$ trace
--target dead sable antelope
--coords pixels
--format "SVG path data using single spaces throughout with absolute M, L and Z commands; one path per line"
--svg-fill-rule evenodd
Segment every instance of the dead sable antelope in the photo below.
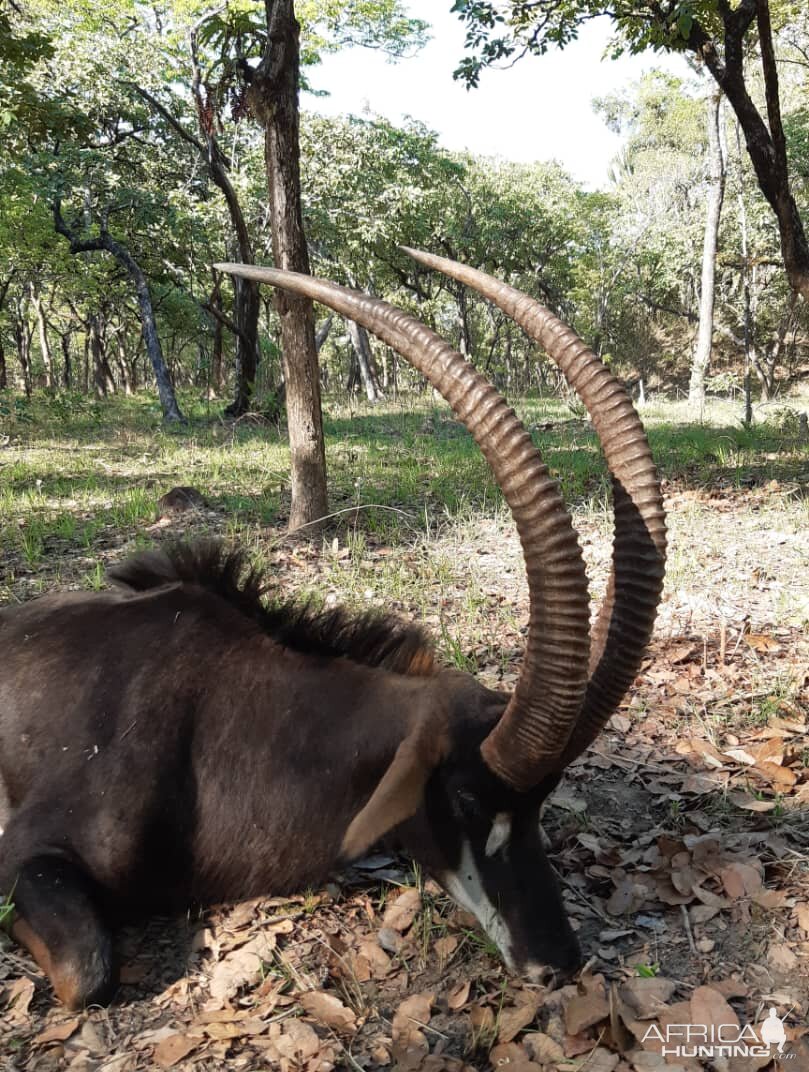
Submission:
M 114 592 L 53 594 L 0 613 L 0 770 L 13 811 L 0 845 L 0 889 L 16 906 L 12 932 L 43 967 L 61 1000 L 72 1007 L 109 999 L 115 984 L 110 927 L 119 916 L 298 890 L 319 880 L 390 832 L 483 925 L 512 968 L 538 980 L 575 971 L 581 955 L 540 837 L 539 809 L 569 763 L 593 741 L 631 684 L 653 625 L 663 579 L 665 528 L 659 483 L 644 432 L 624 389 L 574 334 L 534 300 L 472 269 L 420 252 L 416 259 L 478 289 L 517 321 L 555 359 L 592 414 L 614 482 L 615 532 L 611 582 L 591 637 L 586 574 L 571 518 L 530 437 L 491 385 L 428 328 L 398 308 L 319 279 L 262 268 L 226 264 L 223 269 L 310 297 L 363 325 L 412 362 L 448 400 L 488 458 L 517 523 L 527 567 L 531 614 L 521 675 L 512 696 L 488 690 L 468 674 L 434 666 L 428 643 L 418 630 L 397 623 L 262 603 L 257 575 L 240 579 L 241 559 L 208 547 L 141 553 L 113 570 Z

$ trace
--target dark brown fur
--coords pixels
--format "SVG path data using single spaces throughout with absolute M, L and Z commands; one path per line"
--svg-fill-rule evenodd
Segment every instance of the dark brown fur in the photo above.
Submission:
M 112 584 L 141 592 L 172 583 L 196 584 L 218 596 L 260 625 L 262 630 L 282 644 L 300 652 L 347 659 L 400 674 L 430 676 L 436 672 L 432 642 L 421 629 L 393 616 L 371 611 L 357 616 L 342 607 L 319 609 L 311 603 L 266 597 L 271 590 L 266 573 L 248 565 L 246 554 L 240 550 L 226 550 L 219 541 L 200 541 L 193 545 L 180 544 L 164 549 L 139 553 L 108 571 Z
M 419 630 L 379 615 L 352 619 L 342 610 L 315 611 L 310 604 L 265 600 L 267 582 L 241 556 L 209 544 L 139 554 L 113 571 L 116 590 L 99 593 L 59 593 L 0 611 L 0 778 L 7 790 L 12 815 L 0 844 L 0 893 L 14 892 L 17 937 L 37 958 L 65 1002 L 73 1006 L 108 998 L 114 985 L 109 923 L 121 916 L 297 890 L 321 882 L 349 849 L 355 854 L 396 826 L 406 847 L 435 874 L 457 867 L 462 841 L 472 844 L 492 898 L 512 914 L 518 961 L 547 953 L 554 964 L 570 965 L 579 954 L 536 832 L 539 797 L 520 796 L 485 769 L 478 748 L 502 714 L 507 699 L 462 673 L 435 669 L 429 644 Z M 495 815 L 521 809 L 525 817 L 511 856 L 486 859 L 483 849 Z M 537 914 L 533 882 L 538 883 L 547 908 Z M 456 803 L 471 796 L 477 802 L 471 812 Z

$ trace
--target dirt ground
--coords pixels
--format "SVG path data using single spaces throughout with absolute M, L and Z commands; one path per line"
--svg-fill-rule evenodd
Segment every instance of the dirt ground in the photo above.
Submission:
M 485 1069 L 605 1072 L 809 1070 L 809 665 L 806 509 L 795 509 L 794 489 L 722 487 L 706 490 L 667 487 L 672 557 L 656 635 L 634 689 L 595 747 L 569 770 L 545 815 L 570 914 L 590 961 L 577 983 L 552 992 L 508 977 L 486 938 L 431 880 L 393 853 L 378 852 L 322 888 L 291 898 L 267 898 L 176 920 L 153 920 L 127 929 L 120 938 L 121 986 L 112 1005 L 73 1015 L 58 1007 L 35 964 L 7 939 L 0 945 L 0 1067 L 5 1072 L 132 1072 L 154 1068 L 179 1070 Z M 514 682 L 521 648 L 525 595 L 516 540 L 506 523 L 488 521 L 438 537 L 428 552 L 453 564 L 439 585 L 427 625 L 457 624 L 457 642 L 485 680 L 508 688 Z M 660 1055 L 668 1025 L 761 1025 L 772 1005 L 785 1026 L 785 1053 L 700 1057 Z M 280 585 L 318 585 L 338 600 L 348 582 L 337 566 L 339 545 L 323 550 L 302 544 L 272 552 Z M 578 517 L 596 596 L 602 588 L 610 555 L 606 517 Z M 369 540 L 365 555 L 371 579 L 389 553 Z M 157 535 L 174 535 L 191 524 L 187 519 L 166 524 Z M 70 567 L 61 562 L 61 583 L 70 583 Z M 504 623 L 502 604 L 512 604 L 513 616 Z M 385 598 L 370 588 L 369 601 Z

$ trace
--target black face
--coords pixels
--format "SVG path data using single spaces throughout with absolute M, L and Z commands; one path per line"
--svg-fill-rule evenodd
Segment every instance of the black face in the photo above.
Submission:
M 540 808 L 548 789 L 521 794 L 511 790 L 485 768 L 476 747 L 470 755 L 455 758 L 437 768 L 427 786 L 424 807 L 398 830 L 407 849 L 463 908 L 473 913 L 500 950 L 508 966 L 537 982 L 566 979 L 581 963 L 580 947 L 565 912 L 558 885 L 543 848 L 540 826 Z

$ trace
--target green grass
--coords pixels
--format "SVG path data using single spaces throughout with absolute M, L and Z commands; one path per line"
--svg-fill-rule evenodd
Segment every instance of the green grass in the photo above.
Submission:
M 16 399 L 5 396 L 3 422 L 8 441 L 0 454 L 0 554 L 3 566 L 0 600 L 11 598 L 21 578 L 30 591 L 39 577 L 73 561 L 64 578 L 98 588 L 107 560 L 153 541 L 158 497 L 175 484 L 193 484 L 205 495 L 215 514 L 194 522 L 195 530 L 212 528 L 264 558 L 284 539 L 289 505 L 289 456 L 285 439 L 273 426 L 254 422 L 222 423 L 207 405 L 189 396 L 181 399 L 190 423 L 180 430 L 163 428 L 155 400 L 148 395 L 97 401 L 75 395 Z M 478 448 L 446 407 L 410 398 L 403 404 L 361 409 L 327 401 L 325 421 L 332 521 L 323 539 L 323 579 L 343 600 L 407 605 L 426 618 L 452 589 L 469 619 L 486 618 L 488 597 L 472 575 L 458 588 L 458 553 L 469 541 L 469 531 L 485 522 L 497 540 L 511 530 L 508 512 Z M 779 514 L 798 526 L 809 520 L 806 499 L 795 493 L 809 470 L 809 450 L 777 420 L 741 427 L 737 412 L 721 402 L 709 407 L 703 423 L 688 422 L 679 404 L 649 403 L 642 412 L 660 469 L 670 486 L 695 489 L 717 486 L 740 491 L 776 480 L 784 491 L 776 497 Z M 596 437 L 588 421 L 574 419 L 563 401 L 533 398 L 516 403 L 578 520 L 605 534 L 611 529 L 609 482 Z M 450 622 L 439 622 L 443 651 L 454 665 L 470 669 L 476 662 Z M 668 583 L 687 580 L 695 568 L 696 540 L 673 545 Z M 679 521 L 697 525 L 702 507 L 686 504 Z M 378 555 L 381 546 L 406 549 L 406 555 Z M 493 656 L 503 646 L 490 637 Z M 336 537 L 338 554 L 328 553 Z

